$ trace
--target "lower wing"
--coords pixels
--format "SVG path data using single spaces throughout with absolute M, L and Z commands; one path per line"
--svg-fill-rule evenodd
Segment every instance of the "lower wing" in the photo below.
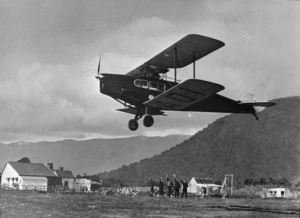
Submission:
M 254 114 L 258 111 L 256 107 L 264 108 L 266 107 L 270 107 L 276 105 L 275 103 L 271 102 L 249 102 L 245 103 L 228 98 L 225 97 L 217 94 L 214 95 L 207 98 L 202 101 L 198 102 L 183 109 L 183 111 L 193 111 L 212 112 L 233 113 L 250 113 Z
M 195 104 L 204 100 L 220 91 L 225 88 L 221 85 L 206 81 L 194 79 L 189 79 L 175 86 L 163 93 L 148 101 L 143 104 L 150 107 L 155 108 L 162 110 L 169 110 L 180 111 Z

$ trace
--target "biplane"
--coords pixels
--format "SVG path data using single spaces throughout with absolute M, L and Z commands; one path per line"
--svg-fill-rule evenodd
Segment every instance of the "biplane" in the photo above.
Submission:
M 100 73 L 100 58 L 98 66 L 98 75 L 95 77 L 99 80 L 100 92 L 111 97 L 125 107 L 116 110 L 134 115 L 133 119 L 129 120 L 128 124 L 128 128 L 133 131 L 138 130 L 138 120 L 142 118 L 144 127 L 151 127 L 154 122 L 153 116 L 160 115 L 165 115 L 165 111 L 181 111 L 204 112 L 233 113 L 241 113 L 252 114 L 258 119 L 257 113 L 259 109 L 276 105 L 272 102 L 249 102 L 237 101 L 218 94 L 218 93 L 224 89 L 222 85 L 207 81 L 195 79 L 195 62 L 225 45 L 223 42 L 209 37 L 193 34 L 186 36 L 149 60 L 140 66 L 124 75 L 114 74 Z M 177 69 L 185 67 L 193 63 L 193 78 L 180 82 L 177 79 Z M 170 69 L 174 69 L 174 78 L 166 77 Z

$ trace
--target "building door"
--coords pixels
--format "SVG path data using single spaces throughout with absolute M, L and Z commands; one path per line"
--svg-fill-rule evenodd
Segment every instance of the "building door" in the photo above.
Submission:
M 66 189 L 67 191 L 68 187 L 68 181 L 64 181 L 64 189 Z

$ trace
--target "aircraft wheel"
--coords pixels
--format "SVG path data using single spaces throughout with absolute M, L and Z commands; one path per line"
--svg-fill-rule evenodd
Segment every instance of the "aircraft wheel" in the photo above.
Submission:
M 153 117 L 150 115 L 145 115 L 144 120 L 143 118 L 143 123 L 145 127 L 151 127 L 153 125 L 154 121 Z
M 137 120 L 133 119 L 129 120 L 128 124 L 128 128 L 132 131 L 134 131 L 138 129 L 138 124 Z

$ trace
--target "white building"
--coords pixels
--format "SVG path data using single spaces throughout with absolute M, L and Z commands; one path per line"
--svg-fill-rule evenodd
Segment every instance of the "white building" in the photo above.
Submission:
M 205 195 L 210 195 L 213 193 L 219 192 L 221 185 L 214 184 L 211 178 L 197 178 L 193 177 L 188 184 L 188 189 L 186 190 L 190 193 L 192 193 L 207 196 Z
M 262 191 L 262 198 L 287 198 L 291 197 L 290 189 L 286 188 L 263 188 Z
M 90 179 L 82 178 L 76 178 L 75 180 L 74 189 L 78 191 L 90 192 L 91 190 L 91 181 Z
M 47 191 L 47 186 L 51 185 L 51 181 L 57 177 L 54 173 L 43 164 L 39 163 L 32 163 L 12 162 L 8 162 L 5 166 L 2 172 L 1 183 L 1 187 L 8 187 L 13 189 L 28 190 L 40 190 Z

